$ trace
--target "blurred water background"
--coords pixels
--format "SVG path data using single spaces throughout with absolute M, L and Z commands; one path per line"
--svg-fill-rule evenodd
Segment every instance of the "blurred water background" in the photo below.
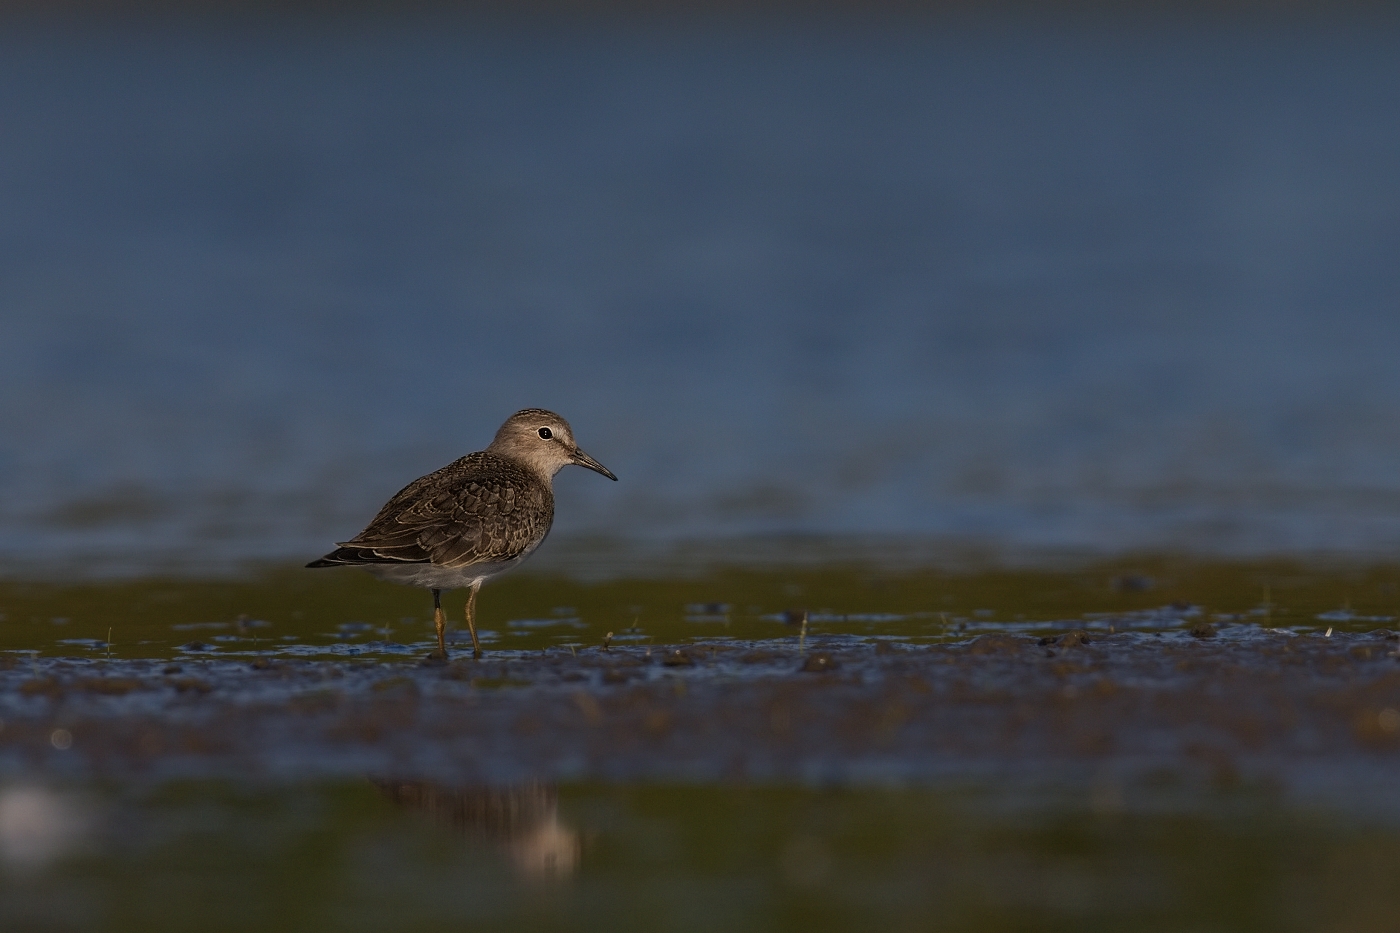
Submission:
M 1400 17 L 1382 7 L 1258 3 L 825 5 L 675 3 L 447 5 L 0 3 L 0 930 L 784 930 L 1389 931 L 1395 927 L 1400 724 L 1400 107 Z M 358 575 L 302 571 L 410 479 L 487 444 L 502 419 L 526 405 L 558 409 L 619 484 L 577 469 L 559 475 L 556 535 L 522 573 L 488 587 L 477 614 L 487 657 L 467 659 L 462 593 L 449 594 L 453 661 L 419 664 L 436 639 L 427 594 Z
M 583 446 L 623 479 L 615 485 L 578 470 L 560 475 L 557 535 L 659 545 L 760 535 L 979 542 L 992 548 L 1168 549 L 1207 553 L 1386 552 L 1400 537 L 1400 20 L 1377 13 L 1035 12 L 964 8 L 944 14 L 703 16 L 450 15 L 441 11 L 121 17 L 8 15 L 0 37 L 0 553 L 4 573 L 144 571 L 312 557 L 353 533 L 403 483 L 485 443 L 515 408 L 549 406 L 571 419 Z

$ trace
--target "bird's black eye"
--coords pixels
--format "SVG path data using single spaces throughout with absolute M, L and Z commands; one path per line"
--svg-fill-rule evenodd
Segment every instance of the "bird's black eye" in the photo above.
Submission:
M 551 429 L 547 427 L 543 427 L 538 430 L 539 436 L 543 439 L 551 439 L 553 435 Z

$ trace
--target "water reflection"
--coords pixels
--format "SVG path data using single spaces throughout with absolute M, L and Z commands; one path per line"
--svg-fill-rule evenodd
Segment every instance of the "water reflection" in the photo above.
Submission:
M 41 869 L 74 849 L 84 836 L 88 821 L 80 801 L 39 786 L 13 786 L 0 791 L 0 864 L 13 870 Z
M 529 879 L 564 879 L 577 872 L 581 851 L 580 833 L 559 819 L 557 787 L 535 782 L 504 786 L 450 786 L 422 780 L 370 778 L 381 795 L 403 809 L 418 812 L 466 839 L 487 841 L 502 850 L 518 873 Z

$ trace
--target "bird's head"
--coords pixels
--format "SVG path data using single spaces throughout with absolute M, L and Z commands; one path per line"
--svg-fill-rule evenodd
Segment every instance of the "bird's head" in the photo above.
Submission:
M 524 409 L 511 416 L 498 431 L 487 451 L 522 462 L 546 477 L 551 477 L 566 465 L 577 465 L 585 467 L 616 481 L 616 476 L 579 448 L 573 437 L 572 430 L 567 421 L 555 413 L 541 409 Z

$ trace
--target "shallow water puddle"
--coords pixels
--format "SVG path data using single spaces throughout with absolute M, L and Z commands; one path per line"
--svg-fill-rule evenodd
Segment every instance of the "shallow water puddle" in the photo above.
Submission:
M 0 790 L 0 925 L 5 929 L 204 930 L 702 930 L 972 930 L 1388 929 L 1400 901 L 1391 879 L 1400 850 L 1396 825 L 1317 811 L 1294 811 L 1253 790 L 1211 791 L 1184 807 L 1140 811 L 1108 809 L 1089 801 L 950 786 L 933 789 L 548 785 L 487 788 L 359 779 L 292 784 L 176 783 L 130 787 L 13 784 Z

